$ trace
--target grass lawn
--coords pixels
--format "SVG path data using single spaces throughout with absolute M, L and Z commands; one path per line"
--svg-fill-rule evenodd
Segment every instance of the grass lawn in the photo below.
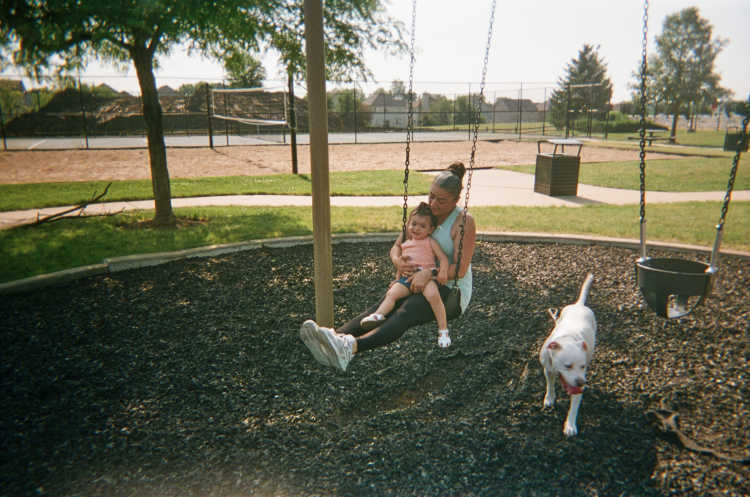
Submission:
M 170 181 L 173 198 L 199 196 L 264 194 L 311 195 L 311 175 L 276 174 L 278 175 L 193 178 L 174 178 Z M 91 199 L 95 193 L 102 193 L 108 182 L 66 182 L 62 183 L 10 184 L 0 185 L 0 211 L 18 210 L 76 204 Z M 378 171 L 334 172 L 330 174 L 330 187 L 332 196 L 358 196 L 403 195 L 403 171 L 385 170 Z M 153 198 L 151 180 L 134 180 L 130 181 L 114 181 L 103 201 L 143 200 Z M 415 194 L 427 194 L 432 180 L 432 175 L 411 171 L 409 178 L 409 190 Z
M 687 130 L 678 128 L 676 135 L 676 144 L 684 146 L 722 149 L 724 144 L 725 130 L 700 130 L 693 132 L 688 132 Z M 618 140 L 629 141 L 638 146 L 639 140 L 630 140 L 628 137 L 639 136 L 639 131 L 633 132 L 626 132 L 608 133 L 608 140 Z M 654 142 L 655 144 L 647 148 L 647 151 L 654 147 L 659 142 Z M 664 136 L 669 136 L 669 130 L 664 130 Z
M 204 208 L 174 209 L 178 217 L 192 220 L 180 229 L 156 230 L 141 227 L 140 222 L 151 219 L 152 211 L 126 212 L 114 217 L 64 220 L 32 228 L 27 227 L 0 231 L 0 282 L 101 262 L 106 257 L 159 252 L 257 239 L 312 234 L 311 208 L 301 207 L 265 208 L 209 207 Z M 509 207 L 479 207 L 472 209 L 480 231 L 505 231 L 585 234 L 638 239 L 638 212 L 635 206 L 590 205 L 576 208 L 550 207 L 527 208 Z M 720 212 L 720 204 L 716 202 L 690 202 L 677 204 L 654 204 L 648 208 L 648 239 L 708 246 L 712 244 L 715 236 L 714 227 Z M 401 228 L 401 209 L 396 207 L 372 208 L 354 208 L 332 207 L 332 232 L 338 233 L 396 232 Z M 731 205 L 725 228 L 723 248 L 750 251 L 750 202 L 736 202 Z M 693 220 L 688 227 L 685 219 Z
M 684 159 L 646 160 L 646 186 L 649 191 L 683 192 L 722 191 L 726 190 L 732 163 L 732 158 L 701 158 L 692 157 Z M 582 163 L 578 182 L 592 185 L 606 187 L 638 190 L 640 186 L 640 179 L 639 161 L 626 162 Z M 740 161 L 734 187 L 737 191 L 750 189 L 750 173 L 747 168 L 743 168 L 745 161 Z M 534 165 L 525 165 L 521 166 L 502 166 L 503 168 L 525 173 L 534 174 Z

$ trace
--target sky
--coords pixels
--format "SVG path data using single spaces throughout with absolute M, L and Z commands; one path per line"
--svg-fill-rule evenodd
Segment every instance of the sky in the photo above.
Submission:
M 614 86 L 613 103 L 629 99 L 633 74 L 640 64 L 642 36 L 643 4 L 642 0 L 497 0 L 493 37 L 489 55 L 485 90 L 488 95 L 517 97 L 519 93 L 535 101 L 542 101 L 565 74 L 565 66 L 575 58 L 584 44 L 596 45 Z M 476 92 L 479 86 L 488 27 L 491 0 L 417 0 L 415 91 L 430 91 L 443 94 Z M 733 91 L 735 99 L 747 99 L 750 91 L 750 0 L 650 0 L 648 54 L 656 53 L 654 40 L 661 32 L 665 17 L 691 6 L 697 7 L 701 16 L 713 25 L 713 36 L 726 39 L 728 43 L 717 58 L 715 70 L 721 77 L 721 85 Z M 202 81 L 219 81 L 225 76 L 221 64 L 176 49 L 169 58 L 160 60 L 161 68 L 156 72 L 157 86 L 168 85 L 177 89 L 181 84 Z M 389 88 L 392 80 L 409 81 L 409 55 L 390 56 L 380 51 L 366 51 L 365 60 L 378 83 L 365 86 L 366 93 L 378 87 Z M 83 82 L 90 84 L 105 83 L 120 91 L 138 92 L 134 69 L 119 73 L 105 65 L 93 64 L 82 75 Z M 388 13 L 405 24 L 408 38 L 412 9 L 410 0 L 385 0 Z M 265 86 L 279 86 L 283 80 L 272 53 L 262 58 L 269 80 Z

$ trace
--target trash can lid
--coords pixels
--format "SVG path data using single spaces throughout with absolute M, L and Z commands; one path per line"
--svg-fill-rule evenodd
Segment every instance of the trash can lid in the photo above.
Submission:
M 554 145 L 554 149 L 552 155 L 558 155 L 557 150 L 560 145 L 564 155 L 565 146 L 578 146 L 578 150 L 576 155 L 579 156 L 582 148 L 583 142 L 575 139 L 543 139 L 537 141 L 538 149 L 538 153 L 541 154 L 541 143 L 548 143 Z

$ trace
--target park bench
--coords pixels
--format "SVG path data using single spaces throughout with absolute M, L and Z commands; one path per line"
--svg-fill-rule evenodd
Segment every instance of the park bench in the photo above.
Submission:
M 648 145 L 651 146 L 653 141 L 665 141 L 674 145 L 675 141 L 673 137 L 664 135 L 667 130 L 659 129 L 647 129 L 646 132 L 646 136 L 644 137 Z M 628 139 L 631 140 L 640 140 L 640 136 L 629 136 Z

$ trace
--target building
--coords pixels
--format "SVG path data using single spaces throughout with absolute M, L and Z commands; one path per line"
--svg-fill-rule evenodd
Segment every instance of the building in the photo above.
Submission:
M 364 104 L 368 107 L 371 116 L 370 125 L 377 128 L 406 128 L 408 119 L 408 98 L 404 95 L 395 96 L 379 88 L 376 92 L 365 99 Z

